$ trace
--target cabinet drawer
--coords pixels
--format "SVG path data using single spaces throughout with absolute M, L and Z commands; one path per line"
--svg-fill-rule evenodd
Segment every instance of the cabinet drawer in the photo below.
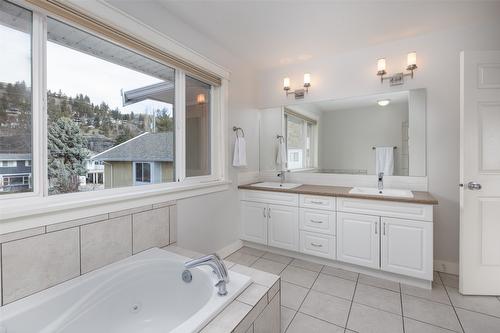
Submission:
M 309 208 L 329 210 L 335 211 L 335 198 L 333 197 L 322 196 L 304 195 L 300 195 L 300 207 Z
M 429 221 L 433 220 L 433 205 L 426 205 L 389 201 L 373 200 L 346 198 L 337 198 L 337 211 L 372 215 L 416 220 Z
M 300 208 L 300 229 L 307 231 L 321 233 L 331 235 L 335 235 L 336 225 L 336 213 L 322 210 L 318 210 L 305 208 Z
M 270 204 L 275 204 L 291 206 L 298 206 L 298 194 L 266 191 L 242 190 L 240 190 L 240 200 L 246 201 L 259 202 Z
M 305 231 L 300 231 L 300 252 L 303 253 L 322 257 L 330 259 L 335 259 L 335 237 L 327 235 L 309 232 Z

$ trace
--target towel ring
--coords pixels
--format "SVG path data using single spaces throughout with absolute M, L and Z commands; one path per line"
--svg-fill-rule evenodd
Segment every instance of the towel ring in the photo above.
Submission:
M 244 130 L 240 127 L 233 126 L 233 128 L 232 128 L 238 138 L 238 132 L 241 131 L 241 134 L 244 139 L 245 135 Z
M 280 135 L 276 135 L 276 137 L 280 142 L 283 141 L 284 143 L 284 136 Z

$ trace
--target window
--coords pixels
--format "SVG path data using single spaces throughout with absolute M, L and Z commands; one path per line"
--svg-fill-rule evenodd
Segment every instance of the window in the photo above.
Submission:
M 314 167 L 316 163 L 315 158 L 316 155 L 314 141 L 315 143 L 315 138 L 314 138 L 317 125 L 317 122 L 304 116 L 289 112 L 285 112 L 287 141 L 287 149 L 288 169 L 301 169 Z
M 32 151 L 32 86 L 31 82 L 32 60 L 31 42 L 32 36 L 32 12 L 5 1 L 0 1 L 0 40 L 2 44 L 2 49 L 0 53 L 0 180 L 0 195 L 15 192 L 29 192 L 33 190 L 31 185 L 22 181 L 25 173 L 29 179 L 31 172 L 31 167 L 18 164 L 16 160 L 31 159 Z
M 48 18 L 47 66 L 48 158 L 49 194 L 56 194 L 107 189 L 147 183 L 174 182 L 174 114 L 175 70 L 157 62 L 54 19 Z M 138 163 L 134 180 L 131 167 L 138 161 L 145 161 L 154 164 L 161 174 L 152 181 L 149 163 Z M 94 173 L 99 169 L 105 182 L 96 181 L 89 174 Z
M 146 163 L 143 162 L 139 163 L 134 163 L 135 165 L 135 182 L 138 184 L 148 184 L 152 182 L 151 171 L 151 163 Z
M 186 177 L 210 175 L 211 171 L 211 109 L 211 87 L 210 85 L 188 76 L 186 76 Z
M 79 15 L 78 11 L 51 1 L 26 2 L 27 9 L 6 0 L 0 0 L 0 41 L 7 46 L 0 53 L 0 200 L 22 205 L 25 197 L 32 197 L 41 208 L 48 201 L 63 202 L 66 198 L 84 203 L 108 197 L 115 202 L 117 193 L 122 198 L 151 190 L 150 194 L 161 195 L 172 189 L 184 187 L 184 182 L 192 189 L 194 184 L 220 181 L 226 174 L 223 156 L 224 137 L 218 134 L 223 130 L 226 90 L 224 81 L 212 73 L 225 73 L 211 64 L 210 72 L 196 67 L 158 47 L 83 15 Z M 199 57 L 186 51 L 187 56 Z M 32 192 L 19 195 L 13 192 Z

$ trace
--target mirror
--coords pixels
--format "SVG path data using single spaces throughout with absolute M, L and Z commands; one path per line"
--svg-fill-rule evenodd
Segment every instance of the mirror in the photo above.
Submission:
M 426 176 L 426 109 L 426 89 L 410 90 L 350 98 L 288 105 L 282 107 L 260 110 L 260 171 L 274 171 L 286 168 L 294 172 L 372 175 L 382 172 L 387 176 Z M 281 163 L 278 154 L 280 139 L 286 152 L 285 157 Z

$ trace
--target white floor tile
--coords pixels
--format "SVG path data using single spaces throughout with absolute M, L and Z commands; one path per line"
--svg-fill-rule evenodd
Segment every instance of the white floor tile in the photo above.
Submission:
M 281 332 L 283 333 L 288 327 L 297 311 L 293 310 L 283 306 L 281 306 Z
M 410 318 L 404 318 L 404 327 L 405 333 L 449 333 L 456 332 L 450 330 L 431 325 L 429 324 L 414 320 Z
M 464 328 L 465 333 L 496 333 L 500 332 L 500 319 L 495 317 L 490 316 L 474 312 L 458 308 L 457 307 L 456 311 L 459 318 Z
M 396 282 L 380 278 L 370 276 L 362 274 L 360 274 L 359 277 L 358 282 L 364 284 L 391 290 L 398 292 L 400 291 L 400 287 L 398 282 Z
M 314 333 L 343 333 L 345 329 L 326 322 L 301 313 L 297 313 L 297 314 L 291 323 L 286 333 L 303 333 L 307 332 Z
M 298 310 L 301 304 L 308 293 L 309 289 L 302 287 L 283 281 L 281 281 L 281 296 L 282 300 L 281 305 L 282 305 L 295 310 Z
M 491 296 L 469 296 L 461 295 L 456 288 L 451 287 L 447 287 L 448 293 L 450 297 L 452 304 L 456 307 L 465 309 L 486 314 L 498 317 L 500 317 L 500 302 L 497 297 Z M 500 333 L 500 326 L 499 331 Z
M 322 270 L 323 266 L 323 265 L 307 261 L 299 259 L 294 259 L 290 264 L 290 265 L 308 270 L 316 272 L 320 272 Z
M 312 288 L 314 290 L 350 300 L 352 300 L 354 293 L 356 282 L 324 274 L 320 274 L 316 280 Z
M 261 257 L 270 260 L 276 261 L 287 265 L 293 260 L 293 258 L 286 256 L 281 255 L 269 252 L 267 253 L 266 253 Z
M 254 263 L 260 258 L 258 257 L 238 251 L 225 258 L 225 259 L 234 263 L 247 266 L 251 266 Z
M 400 293 L 395 292 L 387 289 L 384 289 L 367 285 L 358 284 L 355 294 L 354 298 L 354 302 L 360 303 L 366 305 L 396 314 L 401 315 L 401 298 Z
M 357 303 L 353 303 L 349 317 L 347 328 L 360 333 L 403 333 L 403 321 L 402 316 L 376 309 Z
M 355 281 L 357 280 L 359 274 L 358 273 L 334 267 L 325 265 L 322 270 L 321 273 L 338 277 Z
M 460 325 L 456 316 L 455 312 L 452 307 L 444 304 L 430 301 L 420 298 L 403 294 L 403 315 L 407 317 L 451 330 L 460 331 Z
M 260 258 L 251 266 L 256 269 L 257 269 L 277 275 L 281 275 L 279 274 L 285 269 L 286 265 L 278 262 L 262 258 Z
M 307 296 L 299 310 L 299 312 L 304 313 L 340 326 L 345 327 L 347 320 L 351 302 L 347 300 L 315 291 L 311 290 Z
M 288 265 L 285 269 L 281 274 L 282 280 L 288 282 L 296 284 L 307 288 L 311 288 L 319 273 L 300 268 Z
M 451 304 L 445 289 L 443 285 L 437 282 L 432 282 L 432 289 L 430 290 L 413 286 L 402 284 L 401 285 L 402 292 L 405 294 L 423 298 L 436 302 L 443 303 L 448 305 L 452 305 Z

